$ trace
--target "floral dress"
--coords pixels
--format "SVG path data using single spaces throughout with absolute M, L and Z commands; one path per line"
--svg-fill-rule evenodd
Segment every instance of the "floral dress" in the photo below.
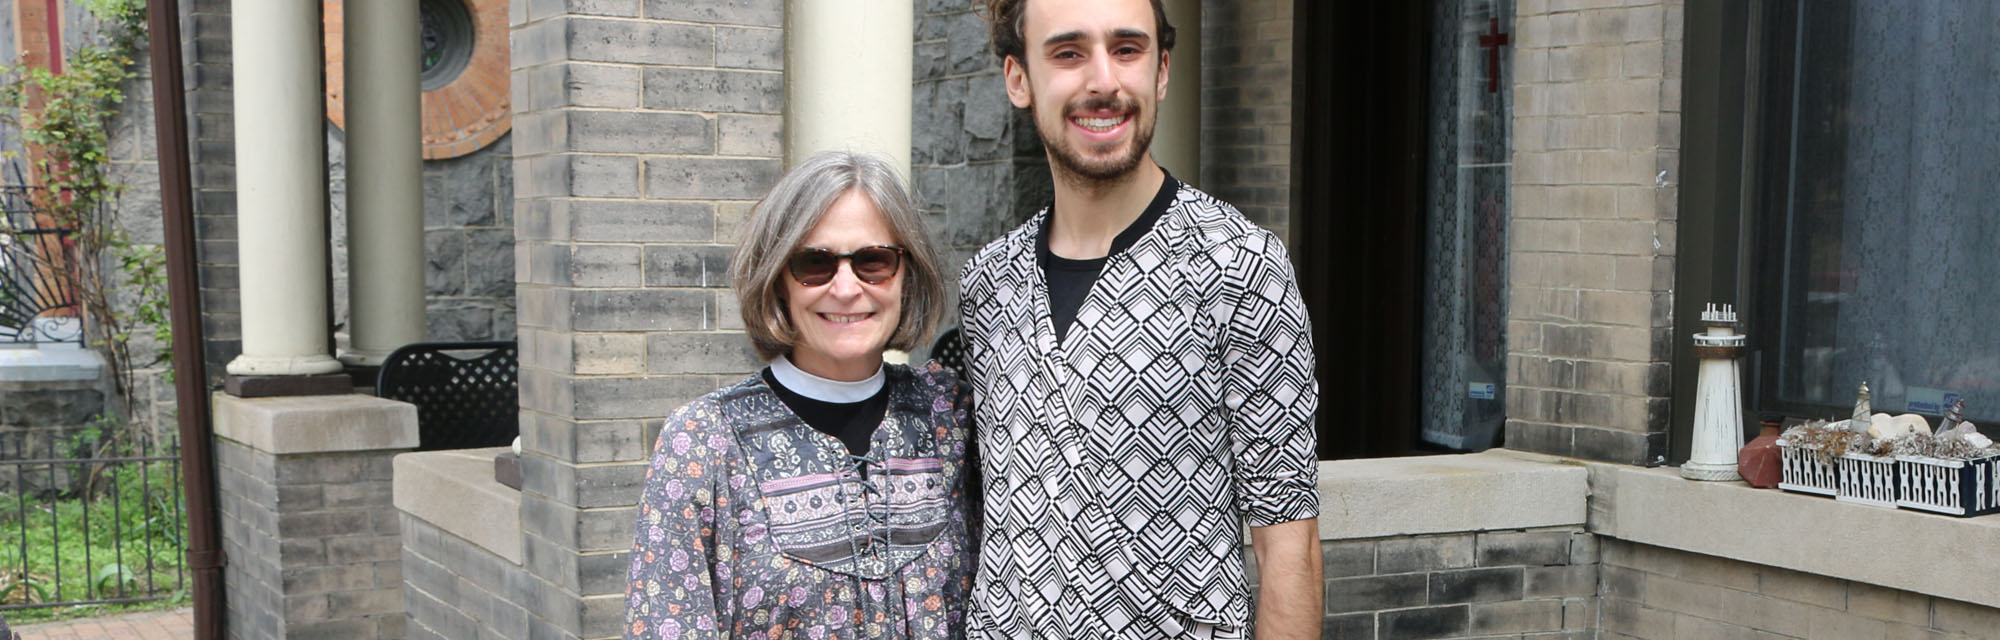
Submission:
M 760 376 L 755 375 L 684 405 L 665 421 L 647 473 L 627 585 L 626 638 L 782 640 L 960 638 L 975 563 L 966 518 L 967 391 L 950 371 L 933 363 L 919 370 L 894 364 L 887 366 L 888 408 L 865 457 L 850 455 L 839 439 L 811 428 L 791 412 Z

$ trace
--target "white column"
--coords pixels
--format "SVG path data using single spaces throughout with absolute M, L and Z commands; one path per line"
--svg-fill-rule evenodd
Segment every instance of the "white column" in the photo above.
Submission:
M 1201 0 L 1165 0 L 1164 4 L 1170 22 L 1176 29 L 1176 43 L 1170 54 L 1168 96 L 1161 105 L 1151 150 L 1154 160 L 1181 181 L 1193 184 L 1200 182 L 1202 69 L 1201 62 L 1201 45 L 1202 13 Z
M 785 153 L 788 168 L 817 151 L 841 149 L 885 155 L 907 178 L 911 143 L 911 119 L 914 6 L 909 0 L 788 0 L 786 4 L 786 64 Z
M 303 375 L 338 372 L 342 365 L 330 356 L 328 344 L 325 188 L 320 40 L 321 5 L 317 0 L 235 0 L 232 4 L 232 31 L 240 289 L 241 298 L 242 354 L 226 366 L 234 375 Z
M 412 0 L 345 0 L 344 11 L 345 99 L 350 348 L 339 359 L 354 364 L 380 364 L 396 347 L 425 340 L 424 253 L 420 81 L 421 51 L 418 3 Z

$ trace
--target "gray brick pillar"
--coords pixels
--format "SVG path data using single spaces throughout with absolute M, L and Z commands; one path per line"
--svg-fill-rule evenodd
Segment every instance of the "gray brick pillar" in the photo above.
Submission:
M 229 639 L 322 638 L 393 639 L 405 637 L 398 511 L 392 506 L 392 458 L 417 444 L 416 410 L 411 404 L 360 395 L 241 398 L 218 393 L 213 398 L 218 501 L 225 554 L 226 628 Z
M 517 293 L 521 358 L 522 491 L 520 513 L 527 580 L 510 595 L 528 611 L 532 638 L 602 638 L 620 635 L 623 582 L 644 467 L 660 419 L 680 405 L 760 366 L 743 335 L 725 275 L 728 250 L 751 206 L 781 173 L 782 0 L 687 0 L 566 4 L 513 0 L 512 13 Z
M 1585 8 L 1521 2 L 1515 19 L 1512 205 L 1510 220 L 1506 445 L 1511 448 L 1632 464 L 1645 464 L 1667 453 L 1669 359 L 1675 335 L 1671 326 L 1679 169 L 1683 2 L 1671 0 Z

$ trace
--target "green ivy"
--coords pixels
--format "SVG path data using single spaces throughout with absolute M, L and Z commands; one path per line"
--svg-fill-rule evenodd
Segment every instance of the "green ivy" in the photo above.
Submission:
M 43 190 L 37 206 L 70 231 L 77 268 L 70 270 L 93 345 L 111 367 L 122 415 L 131 416 L 135 370 L 169 362 L 171 338 L 164 259 L 160 247 L 135 243 L 117 220 L 114 206 L 124 187 L 109 174 L 111 122 L 125 101 L 124 84 L 136 76 L 134 61 L 145 40 L 145 0 L 75 0 L 95 17 L 99 27 L 89 43 L 66 53 L 61 75 L 42 68 L 0 67 L 6 78 L 0 85 L 0 116 L 18 127 L 24 144 L 37 152 L 27 156 Z M 129 345 L 141 332 L 158 340 L 152 352 L 136 357 Z

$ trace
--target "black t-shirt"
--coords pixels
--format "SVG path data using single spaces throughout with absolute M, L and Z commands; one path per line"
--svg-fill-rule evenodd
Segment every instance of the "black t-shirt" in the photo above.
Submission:
M 1048 288 L 1051 315 L 1058 342 L 1064 339 L 1088 293 L 1101 274 L 1109 258 L 1128 249 L 1149 231 L 1168 208 L 1180 184 L 1168 174 L 1163 177 L 1159 191 L 1140 216 L 1114 238 L 1107 257 L 1079 260 L 1057 256 L 1050 250 L 1049 237 L 1056 212 L 1052 204 L 1037 237 L 1038 262 L 1043 269 Z
M 882 388 L 865 400 L 849 403 L 828 402 L 803 396 L 781 384 L 767 366 L 760 375 L 779 397 L 783 403 L 813 429 L 835 437 L 845 444 L 851 455 L 866 456 L 869 450 L 873 434 L 886 415 L 888 388 L 886 381 Z

